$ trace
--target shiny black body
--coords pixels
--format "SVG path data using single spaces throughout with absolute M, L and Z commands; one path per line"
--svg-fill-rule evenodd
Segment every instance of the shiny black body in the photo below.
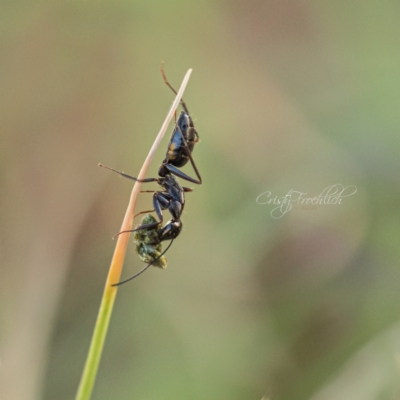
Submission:
M 169 164 L 181 168 L 189 161 L 188 151 L 190 154 L 193 152 L 194 146 L 199 140 L 198 134 L 194 127 L 192 120 L 186 111 L 182 111 L 175 126 L 168 145 L 166 157 L 163 162 L 163 164 Z M 184 146 L 183 137 L 186 142 L 187 147 Z
M 166 156 L 159 170 L 159 176 L 165 176 L 168 172 L 193 183 L 198 184 L 202 184 L 202 179 L 194 161 L 192 157 L 192 153 L 195 145 L 199 140 L 199 136 L 196 130 L 188 109 L 185 102 L 181 98 L 181 104 L 183 109 L 174 127 L 167 149 Z M 191 177 L 179 170 L 179 169 L 186 165 L 189 159 L 196 174 L 197 179 Z M 161 65 L 161 71 L 164 81 L 171 90 L 177 95 L 176 91 L 167 80 L 163 67 Z

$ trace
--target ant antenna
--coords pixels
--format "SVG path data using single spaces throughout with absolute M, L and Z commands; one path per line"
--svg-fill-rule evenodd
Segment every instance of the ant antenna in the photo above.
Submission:
M 131 179 L 135 181 L 143 183 L 159 181 L 158 180 L 157 178 L 153 178 L 139 179 L 135 177 L 133 177 L 123 172 L 118 171 L 112 168 L 99 163 L 98 166 L 112 171 L 126 178 Z
M 140 275 L 148 269 L 151 265 L 162 257 L 168 250 L 171 246 L 174 240 L 171 240 L 171 241 L 167 248 L 155 259 L 151 262 L 145 267 L 140 271 L 134 275 L 128 278 L 127 279 L 115 284 L 112 284 L 113 287 L 122 285 L 122 284 L 126 283 Z

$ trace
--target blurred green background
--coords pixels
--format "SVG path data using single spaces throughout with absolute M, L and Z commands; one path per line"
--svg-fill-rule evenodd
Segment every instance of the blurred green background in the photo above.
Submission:
M 1 254 L 0 398 L 5 400 L 74 399 L 86 356 L 115 242 L 110 238 L 119 230 L 133 184 L 97 166 L 98 161 L 136 176 L 174 98 L 158 71 L 163 60 L 168 78 L 177 89 L 188 67 L 194 70 L 184 97 L 202 139 L 193 154 L 205 183 L 189 193 L 183 217 L 184 231 L 168 252 L 168 270 L 151 269 L 140 278 L 120 288 L 92 399 L 164 399 L 350 400 L 400 399 L 399 133 L 400 127 L 400 5 L 399 1 L 287 0 L 259 1 L 73 1 L 2 1 L 0 14 Z M 272 205 L 257 205 L 256 198 L 266 190 L 279 197 L 294 189 L 313 197 L 332 184 L 355 185 L 358 193 L 343 200 L 343 204 L 293 209 L 278 220 L 271 217 Z M 131 245 L 123 274 L 124 278 L 143 267 Z M 166 136 L 148 176 L 155 176 L 168 144 Z M 152 195 L 142 194 L 137 210 L 148 210 Z

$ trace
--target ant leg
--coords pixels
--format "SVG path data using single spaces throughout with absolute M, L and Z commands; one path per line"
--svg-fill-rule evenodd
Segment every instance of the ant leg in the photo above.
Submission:
M 183 188 L 184 192 L 191 192 L 194 190 L 192 188 L 184 187 Z
M 170 83 L 169 83 L 165 74 L 164 68 L 164 64 L 162 61 L 160 68 L 161 73 L 164 81 L 171 90 L 177 95 L 177 91 L 172 87 Z M 189 112 L 185 103 L 183 99 L 181 97 L 180 102 L 184 110 L 188 115 L 189 113 Z
M 159 222 L 154 222 L 156 223 L 146 224 L 142 225 L 137 228 L 130 230 L 125 230 L 120 232 L 115 235 L 114 235 L 113 239 L 114 239 L 118 236 L 125 233 L 130 233 L 135 232 L 139 230 L 145 229 L 149 229 L 156 228 L 159 224 Z
M 134 215 L 134 218 L 138 217 L 137 216 L 142 214 L 154 212 L 155 211 L 154 209 L 152 210 L 143 211 Z
M 102 167 L 117 173 L 126 178 L 131 179 L 135 181 L 143 183 L 152 182 L 158 182 L 158 179 L 156 178 L 150 178 L 142 179 L 138 179 L 122 172 L 116 170 L 110 167 L 108 167 L 99 163 L 98 166 L 101 167 Z
M 194 178 L 191 177 L 184 173 L 176 167 L 170 164 L 165 164 L 163 165 L 167 168 L 169 172 L 179 177 L 180 178 L 196 184 L 200 184 L 202 183 L 201 180 L 199 181 Z M 192 191 L 193 189 L 189 190 L 184 190 L 187 191 Z M 189 189 L 191 188 L 186 188 Z
M 168 208 L 170 204 L 170 196 L 159 192 L 155 192 L 153 196 L 153 206 L 156 213 L 160 221 L 157 224 L 157 225 L 162 223 L 163 221 L 163 215 L 162 210 Z
M 148 224 L 144 224 L 134 229 L 130 230 L 125 230 L 118 233 L 112 238 L 114 239 L 121 234 L 134 232 L 139 230 L 146 229 L 152 229 L 157 227 L 163 222 L 163 218 L 162 209 L 168 208 L 170 201 L 169 196 L 159 192 L 155 192 L 153 196 L 153 202 L 154 210 L 157 214 L 160 220 L 161 221 Z
M 127 279 L 115 284 L 110 285 L 114 287 L 116 286 L 119 286 L 135 278 L 147 270 L 149 267 L 163 256 L 171 246 L 173 241 L 172 239 L 171 241 L 167 248 L 155 259 L 140 271 L 134 275 Z
M 145 191 L 140 191 L 140 193 L 154 193 L 158 191 L 155 190 L 143 190 Z M 167 193 L 167 191 L 162 191 L 162 193 Z

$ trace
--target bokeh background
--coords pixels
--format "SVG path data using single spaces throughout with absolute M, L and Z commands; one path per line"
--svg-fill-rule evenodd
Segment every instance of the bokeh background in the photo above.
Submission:
M 168 270 L 152 269 L 135 281 L 120 287 L 92 399 L 141 399 L 373 400 L 400 399 L 400 220 L 399 205 L 400 3 L 396 1 L 292 0 L 252 1 L 68 1 L 2 1 L 0 16 L 1 255 L 0 365 L 2 400 L 74 399 L 86 356 L 115 242 L 110 238 L 119 230 L 133 183 L 96 166 L 99 161 L 136 176 L 175 95 L 164 85 L 158 69 L 162 60 L 171 83 L 178 88 L 187 68 L 194 70 L 184 96 L 201 138 L 193 154 L 205 183 L 189 193 L 183 219 L 184 231 L 168 253 Z M 257 197 L 266 190 L 280 197 L 295 189 L 313 197 L 332 184 L 355 185 L 358 193 L 343 200 L 342 204 L 293 209 L 278 220 L 271 217 L 272 206 L 256 204 Z M 125 265 L 125 278 L 143 267 L 131 246 Z M 155 176 L 168 142 L 166 136 L 148 176 Z M 142 194 L 138 209 L 148 209 L 152 195 Z

